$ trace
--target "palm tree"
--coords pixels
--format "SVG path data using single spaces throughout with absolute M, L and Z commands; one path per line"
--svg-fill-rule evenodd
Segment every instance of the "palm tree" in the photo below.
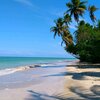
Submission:
M 66 26 L 63 19 L 62 18 L 58 18 L 55 22 L 56 25 L 52 27 L 51 26 L 51 31 L 54 32 L 54 39 L 56 35 L 57 35 L 61 37 L 63 42 L 65 42 L 66 46 L 67 45 L 71 43 L 73 43 L 73 39 L 68 29 L 68 28 L 67 24 Z
M 94 12 L 99 8 L 97 8 L 93 5 L 91 6 L 88 7 L 88 8 L 90 15 L 91 20 L 94 22 L 95 22 L 96 18 L 94 14 Z
M 56 25 L 53 27 L 51 27 L 51 31 L 54 32 L 54 39 L 56 35 L 61 36 L 63 33 L 63 27 L 64 29 L 63 25 L 64 23 L 62 18 L 59 18 L 55 21 L 54 21 Z
M 82 1 L 82 2 L 79 0 L 70 0 L 72 1 L 68 3 L 65 5 L 69 8 L 68 9 L 66 13 L 70 13 L 71 18 L 73 15 L 75 20 L 75 21 L 79 22 L 79 16 L 83 16 L 83 12 L 84 13 L 86 9 L 86 5 L 84 5 L 88 2 L 86 1 Z
M 71 32 L 65 31 L 64 32 L 62 36 L 62 38 L 66 45 L 67 48 L 69 44 L 73 44 L 73 38 L 71 34 L 69 33 Z
M 64 21 L 67 26 L 68 26 L 69 23 L 70 25 L 71 20 L 72 22 L 70 15 L 69 14 L 65 14 L 64 17 Z

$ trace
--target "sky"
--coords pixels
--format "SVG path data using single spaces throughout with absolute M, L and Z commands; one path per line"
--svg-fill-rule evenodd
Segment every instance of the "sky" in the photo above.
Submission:
M 60 45 L 61 41 L 62 40 L 58 37 L 57 36 L 55 40 L 53 37 L 53 33 L 51 32 L 50 31 L 50 27 L 54 26 L 54 20 L 58 18 L 58 17 L 62 17 L 64 12 L 67 10 L 66 6 L 66 2 L 71 0 L 0 0 L 0 56 L 18 56 L 45 57 L 64 57 L 69 58 L 73 57 L 73 56 L 65 52 L 64 47 Z M 99 9 L 100 0 L 88 0 L 89 4 L 95 4 Z M 74 24 L 74 20 L 73 22 L 70 26 L 72 32 L 73 31 L 75 30 Z M 98 12 L 95 13 L 97 17 L 98 19 L 100 15 L 100 12 L 96 11 Z M 90 19 L 86 16 L 88 16 L 86 13 L 85 17 L 86 17 L 85 21 L 90 21 Z

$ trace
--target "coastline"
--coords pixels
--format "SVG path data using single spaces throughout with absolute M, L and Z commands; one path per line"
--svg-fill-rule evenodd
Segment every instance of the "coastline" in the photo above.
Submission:
M 52 66 L 48 66 L 36 67 L 23 70 L 20 70 L 14 73 L 7 75 L 1 76 L 0 78 L 0 82 L 2 82 L 2 84 L 0 87 L 0 100 L 62 100 L 70 100 L 68 99 L 75 100 L 84 100 L 88 99 L 93 100 L 99 100 L 100 98 L 100 66 L 97 68 L 93 67 L 95 68 L 86 67 L 88 68 L 81 68 L 76 65 L 78 65 L 77 62 L 73 62 L 68 65 L 66 62 L 66 65 L 68 66 L 62 65 Z M 4 81 L 5 83 L 5 80 L 9 82 L 7 84 L 3 84 Z M 83 65 L 82 63 L 81 67 Z M 9 80 L 6 80 L 7 79 Z
M 33 68 L 41 67 L 48 66 L 61 66 L 59 65 L 64 66 L 66 66 L 66 62 L 67 64 L 68 65 L 75 64 L 75 63 L 79 61 L 77 60 L 73 60 L 73 61 L 69 59 L 65 60 L 61 60 L 50 62 L 36 63 L 23 65 L 9 68 L 8 66 L 8 68 L 0 69 L 0 76 L 11 74 L 16 72 L 21 71 L 27 70 Z M 5 63 L 6 63 L 6 62 L 5 61 Z

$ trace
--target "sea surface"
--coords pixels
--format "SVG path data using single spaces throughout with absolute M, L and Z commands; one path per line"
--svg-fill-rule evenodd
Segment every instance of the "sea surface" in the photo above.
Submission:
M 3 75 L 13 73 L 17 71 L 18 69 L 23 67 L 23 68 L 27 66 L 27 67 L 30 66 L 36 65 L 45 66 L 54 66 L 58 65 L 56 66 L 61 65 L 67 65 L 67 63 L 72 61 L 76 59 L 72 58 L 58 58 L 44 57 L 0 57 L 0 76 Z

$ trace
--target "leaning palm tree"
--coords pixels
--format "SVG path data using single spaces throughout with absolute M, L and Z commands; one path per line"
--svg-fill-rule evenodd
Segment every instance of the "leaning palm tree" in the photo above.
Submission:
M 91 6 L 88 7 L 88 8 L 90 15 L 91 20 L 94 22 L 96 21 L 96 16 L 95 18 L 94 12 L 99 8 L 97 8 L 93 5 Z
M 60 36 L 61 37 L 63 42 L 65 42 L 66 46 L 67 45 L 74 42 L 73 41 L 73 40 L 71 35 L 68 29 L 68 28 L 67 24 L 66 26 L 63 19 L 62 18 L 58 18 L 55 22 L 56 25 L 53 27 L 51 27 L 51 31 L 54 32 L 54 39 L 56 35 Z
M 54 39 L 56 35 L 61 36 L 63 33 L 63 27 L 64 29 L 63 25 L 64 23 L 62 18 L 58 18 L 55 22 L 54 20 L 55 24 L 55 26 L 51 27 L 51 31 L 54 32 Z
M 73 38 L 69 31 L 64 31 L 64 34 L 63 32 L 62 38 L 66 45 L 67 48 L 69 46 L 67 45 L 73 44 Z
M 69 8 L 68 9 L 66 13 L 70 13 L 71 18 L 73 15 L 76 22 L 77 20 L 77 24 L 79 21 L 79 16 L 83 16 L 83 12 L 84 13 L 86 9 L 86 5 L 84 5 L 88 2 L 86 1 L 82 1 L 82 2 L 79 0 L 70 0 L 72 1 L 68 3 L 65 5 Z

